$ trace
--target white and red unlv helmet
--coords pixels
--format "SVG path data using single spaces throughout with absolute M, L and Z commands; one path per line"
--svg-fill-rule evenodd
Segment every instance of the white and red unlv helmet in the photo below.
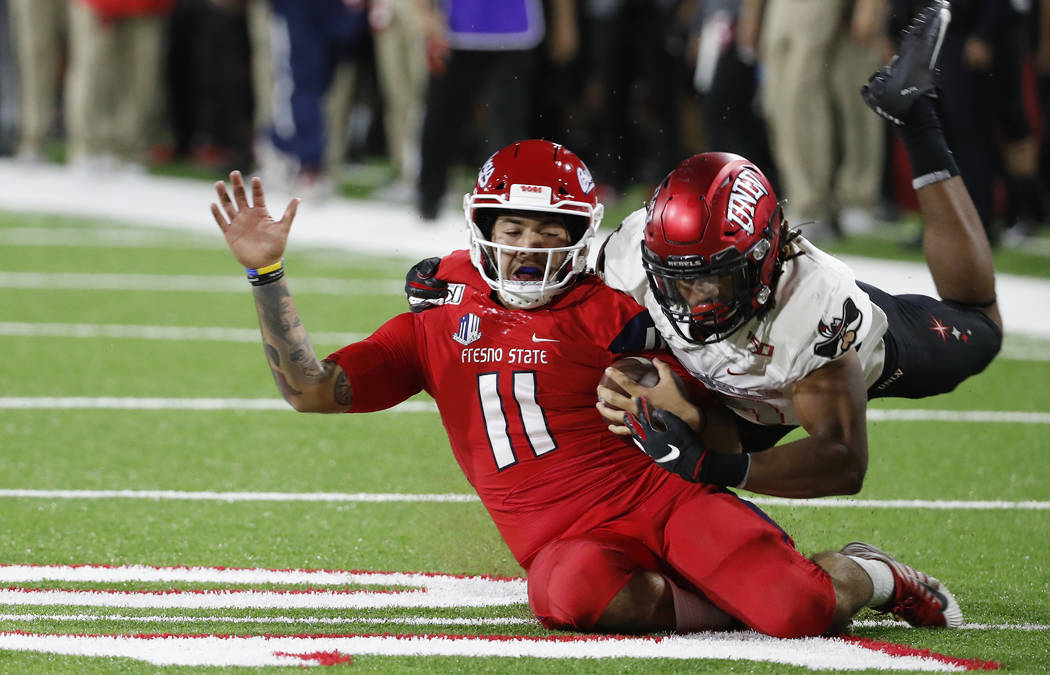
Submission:
M 782 217 L 780 205 L 767 178 L 754 164 L 740 156 L 727 153 L 706 153 L 687 158 L 663 179 L 648 205 L 642 256 L 651 289 L 664 314 L 683 338 L 697 345 L 723 340 L 770 306 L 780 267 Z
M 473 191 L 464 196 L 464 207 L 473 263 L 485 280 L 508 306 L 526 309 L 541 306 L 568 287 L 586 265 L 587 250 L 603 216 L 603 206 L 597 202 L 594 181 L 585 164 L 572 152 L 558 144 L 543 140 L 524 140 L 504 147 L 489 158 L 480 169 Z M 531 249 L 492 243 L 491 238 L 493 224 L 501 211 L 556 213 L 563 216 L 573 245 L 559 248 Z M 531 281 L 520 281 L 504 278 L 498 263 L 502 252 L 537 251 L 547 253 L 547 261 L 542 279 Z M 554 263 L 559 253 L 564 253 L 564 260 L 555 268 Z

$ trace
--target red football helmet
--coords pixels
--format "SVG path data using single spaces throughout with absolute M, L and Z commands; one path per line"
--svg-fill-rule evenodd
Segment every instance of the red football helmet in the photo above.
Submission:
M 505 147 L 490 157 L 481 168 L 473 191 L 464 196 L 464 209 L 471 240 L 471 259 L 484 279 L 508 305 L 521 309 L 542 306 L 567 287 L 585 267 L 588 248 L 603 216 L 603 207 L 596 199 L 595 184 L 587 167 L 574 153 L 558 144 L 543 140 L 524 140 Z M 491 238 L 493 224 L 501 211 L 557 213 L 563 215 L 573 245 L 559 248 L 531 249 L 492 243 Z M 504 278 L 498 263 L 502 251 L 515 252 L 541 250 L 547 255 L 543 278 L 535 281 L 520 281 Z M 564 254 L 564 260 L 555 268 L 556 254 Z
M 779 274 L 782 218 L 780 205 L 767 178 L 754 164 L 739 156 L 727 153 L 706 153 L 687 158 L 664 178 L 648 205 L 642 256 L 651 289 L 663 311 L 682 338 L 698 345 L 723 340 L 768 306 Z

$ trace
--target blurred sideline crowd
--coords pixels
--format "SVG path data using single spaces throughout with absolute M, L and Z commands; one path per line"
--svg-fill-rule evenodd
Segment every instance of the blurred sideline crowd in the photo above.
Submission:
M 377 196 L 413 204 L 425 221 L 454 203 L 455 171 L 477 166 L 495 150 L 519 138 L 538 137 L 562 142 L 585 159 L 598 181 L 599 200 L 616 203 L 632 185 L 653 186 L 686 155 L 709 150 L 736 152 L 756 161 L 787 200 L 786 215 L 814 240 L 863 234 L 914 205 L 907 164 L 887 124 L 864 107 L 858 88 L 892 53 L 900 32 L 924 0 L 0 0 L 0 29 L 12 38 L 0 42 L 0 153 L 27 163 L 53 162 L 55 144 L 64 144 L 67 168 L 89 175 L 145 171 L 149 165 L 178 159 L 220 172 L 252 168 L 270 185 L 319 200 L 335 191 L 346 163 L 384 157 L 393 174 Z M 1022 243 L 1050 219 L 1050 0 L 952 0 L 953 18 L 940 56 L 942 115 L 951 146 L 993 245 Z

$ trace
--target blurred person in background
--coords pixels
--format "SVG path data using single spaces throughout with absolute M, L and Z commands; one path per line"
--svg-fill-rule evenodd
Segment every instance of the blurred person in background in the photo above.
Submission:
M 16 61 L 11 40 L 0 40 L 0 155 L 8 156 L 14 153 L 17 140 L 18 106 Z M 4 1 L 0 0 L 0 35 L 6 34 L 10 35 L 12 30 L 8 4 Z
M 595 174 L 601 177 L 598 197 L 606 203 L 616 203 L 631 182 L 654 186 L 663 175 L 665 167 L 681 155 L 678 95 L 685 76 L 682 56 L 687 28 L 679 22 L 679 0 L 585 0 L 580 4 L 581 18 L 583 75 L 582 110 L 590 136 L 577 146 L 594 158 Z
M 70 59 L 66 88 L 66 115 L 69 163 L 70 167 L 92 174 L 116 170 L 138 172 L 144 171 L 145 152 L 161 133 L 160 119 L 163 95 L 162 79 L 166 24 L 174 0 L 71 0 L 69 17 Z
M 254 106 L 253 126 L 256 146 L 267 143 L 266 138 L 269 132 L 271 116 L 273 79 L 269 32 L 270 18 L 271 14 L 269 0 L 243 0 L 248 30 L 251 53 L 251 72 Z
M 689 41 L 689 51 L 693 66 L 693 86 L 703 97 L 706 150 L 728 152 L 750 158 L 765 174 L 775 189 L 781 189 L 771 153 L 766 125 L 761 106 L 759 80 L 761 75 L 754 49 L 755 35 L 739 36 L 739 29 L 755 30 L 758 23 L 752 19 L 739 20 L 746 0 L 697 0 Z
M 1050 222 L 1050 0 L 1041 0 L 1033 7 L 1037 18 L 1035 30 L 1035 68 L 1040 115 L 1041 137 L 1038 154 L 1038 165 L 1039 187 L 1043 205 L 1042 224 Z M 1029 231 L 1019 233 L 1026 237 L 1035 233 L 1035 228 Z
M 419 174 L 421 131 L 424 95 L 427 77 L 424 27 L 425 13 L 417 0 L 372 0 L 369 12 L 369 20 L 373 36 L 378 84 L 383 103 L 383 122 L 386 135 L 387 152 L 395 173 L 393 182 L 380 191 L 380 196 L 397 201 L 409 201 L 413 199 Z
M 18 76 L 18 135 L 15 155 L 18 160 L 37 162 L 45 159 L 45 143 L 60 114 L 60 92 L 65 59 L 68 49 L 69 0 L 9 0 L 10 32 Z
M 770 133 L 773 155 L 785 192 L 789 221 L 800 224 L 806 237 L 814 241 L 870 231 L 879 190 L 884 149 L 883 122 L 869 113 L 856 93 L 858 88 L 885 57 L 884 27 L 887 11 L 885 0 L 748 0 L 742 19 L 759 22 L 758 26 L 741 25 L 738 36 L 744 49 L 757 49 L 763 68 L 763 102 Z
M 330 136 L 344 131 L 336 128 L 349 115 L 345 101 L 350 84 L 341 76 L 338 112 L 326 113 L 326 105 L 332 105 L 332 95 L 328 99 L 338 68 L 353 60 L 367 29 L 367 9 L 363 1 L 325 0 L 270 0 L 268 44 L 272 67 L 271 108 L 267 138 L 259 146 L 257 160 L 262 174 L 279 190 L 291 190 L 306 196 L 324 198 L 335 189 L 325 167 L 333 162 L 331 151 L 326 154 Z
M 1031 133 L 1024 139 L 1003 145 L 1003 155 L 1008 197 L 1004 223 L 1003 244 L 1015 247 L 1024 245 L 1039 228 L 1050 220 L 1050 121 L 1050 0 L 1012 0 L 1020 20 L 1020 41 L 1022 54 L 1018 66 L 1022 104 L 1031 125 Z M 1029 102 L 1025 94 L 1030 86 L 1034 88 L 1034 110 L 1023 104 Z
M 168 105 L 173 147 L 162 149 L 177 157 L 188 158 L 198 165 L 227 172 L 235 166 L 250 164 L 253 133 L 254 96 L 251 84 L 251 55 L 244 0 L 176 0 L 170 24 L 166 79 L 169 89 Z M 161 152 L 154 151 L 154 159 L 162 159 Z
M 442 0 L 434 6 L 420 0 L 420 8 L 427 12 L 425 24 L 427 65 L 430 75 L 427 87 L 421 143 L 421 160 L 419 180 L 419 213 L 423 220 L 436 220 L 447 186 L 449 169 L 457 162 L 465 125 L 474 122 L 473 109 L 482 93 L 485 119 L 480 151 L 485 155 L 527 134 L 539 48 L 548 30 L 542 3 L 538 0 Z M 579 40 L 575 0 L 550 0 L 548 48 L 555 63 L 568 62 L 576 52 Z

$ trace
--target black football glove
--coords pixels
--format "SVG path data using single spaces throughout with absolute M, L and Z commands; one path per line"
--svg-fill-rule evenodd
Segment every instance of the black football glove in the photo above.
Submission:
M 420 261 L 409 270 L 406 276 L 405 290 L 410 308 L 414 314 L 443 304 L 447 296 L 448 288 L 447 282 L 435 277 L 441 260 L 437 257 L 432 257 Z
M 734 454 L 710 452 L 703 440 L 679 417 L 662 409 L 650 409 L 646 398 L 636 399 L 640 412 L 639 416 L 629 412 L 624 412 L 624 423 L 631 432 L 635 444 L 661 467 L 691 482 L 712 484 L 722 486 L 740 486 L 746 478 L 750 464 L 750 456 L 745 453 Z

